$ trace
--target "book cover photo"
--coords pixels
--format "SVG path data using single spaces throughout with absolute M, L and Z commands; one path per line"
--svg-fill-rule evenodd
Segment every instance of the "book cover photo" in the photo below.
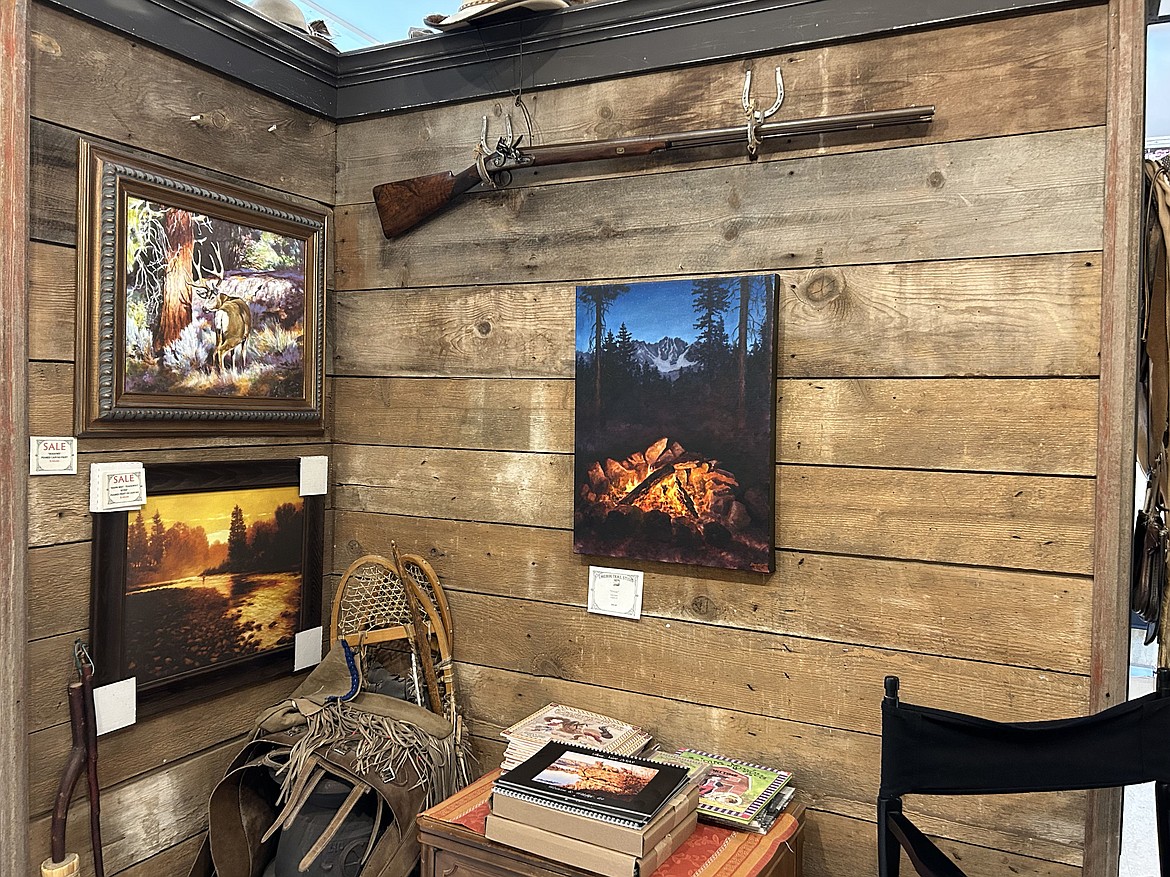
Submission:
M 495 788 L 523 797 L 568 805 L 643 823 L 647 821 L 676 793 L 688 776 L 685 768 L 601 752 L 553 740 L 544 746 L 533 756 L 496 781 Z
M 675 755 L 687 763 L 707 765 L 708 773 L 700 789 L 699 812 L 720 817 L 721 821 L 747 826 L 792 779 L 791 772 L 691 749 L 681 749 Z

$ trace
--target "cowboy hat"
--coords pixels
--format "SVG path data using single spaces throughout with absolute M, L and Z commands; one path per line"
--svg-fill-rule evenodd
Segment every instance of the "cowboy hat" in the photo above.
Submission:
M 435 15 L 427 16 L 424 22 L 429 26 L 445 29 L 463 26 L 483 17 L 502 12 L 520 9 L 527 9 L 537 11 L 567 8 L 571 4 L 566 0 L 464 0 L 456 13 L 448 16 Z

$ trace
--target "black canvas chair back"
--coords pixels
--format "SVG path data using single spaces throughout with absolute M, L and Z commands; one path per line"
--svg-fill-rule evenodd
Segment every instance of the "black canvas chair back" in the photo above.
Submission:
M 898 677 L 886 677 L 882 711 L 881 785 L 878 800 L 878 839 L 879 877 L 898 877 L 902 848 L 921 877 L 969 877 L 902 813 L 903 794 L 962 795 L 1060 791 L 1114 787 L 1154 781 L 1161 877 L 1170 875 L 1170 670 L 1158 670 L 1157 691 L 1090 716 L 1042 722 L 1002 723 L 968 715 L 904 703 L 898 697 Z

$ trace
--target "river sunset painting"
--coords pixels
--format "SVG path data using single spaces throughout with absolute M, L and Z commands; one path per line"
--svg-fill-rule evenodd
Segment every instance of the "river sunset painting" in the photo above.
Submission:
M 305 536 L 304 503 L 296 485 L 150 496 L 142 510 L 128 513 L 124 614 L 126 674 L 138 677 L 139 684 L 168 679 L 291 644 L 297 631 L 302 589 L 302 562 Z

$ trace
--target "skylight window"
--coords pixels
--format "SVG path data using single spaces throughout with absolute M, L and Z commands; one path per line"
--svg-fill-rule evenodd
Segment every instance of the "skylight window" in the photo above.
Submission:
M 304 25 L 317 21 L 325 21 L 331 43 L 340 53 L 408 39 L 412 36 L 411 29 L 415 29 L 415 35 L 424 35 L 430 31 L 423 23 L 424 16 L 435 14 L 451 15 L 459 8 L 460 0 L 364 0 L 234 0 L 239 4 L 252 9 L 275 21 L 295 27 L 302 27 L 297 12 L 304 18 Z

